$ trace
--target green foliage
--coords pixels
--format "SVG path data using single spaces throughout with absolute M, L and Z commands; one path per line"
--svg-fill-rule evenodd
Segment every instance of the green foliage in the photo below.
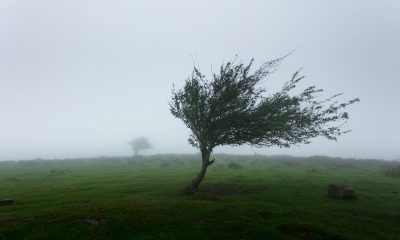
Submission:
M 240 169 L 244 167 L 238 163 L 234 162 L 229 162 L 227 166 L 228 166 L 229 169 Z
M 390 167 L 384 170 L 384 174 L 387 176 L 392 177 L 400 178 L 400 166 L 393 166 L 395 167 Z
M 72 173 L 72 171 L 68 169 L 61 170 L 59 169 L 52 169 L 49 171 L 49 175 L 48 175 L 49 177 L 60 176 L 67 174 Z
M 218 73 L 213 73 L 210 81 L 195 67 L 190 78 L 187 79 L 183 88 L 179 90 L 173 89 L 172 100 L 170 104 L 170 110 L 173 115 L 183 121 L 192 133 L 188 140 L 193 146 L 210 151 L 215 147 L 221 145 L 234 145 L 249 144 L 257 146 L 270 146 L 289 147 L 293 144 L 309 143 L 311 138 L 322 136 L 334 141 L 340 135 L 349 131 L 342 128 L 342 124 L 335 123 L 346 121 L 349 117 L 348 113 L 341 111 L 348 106 L 360 100 L 358 98 L 342 103 L 334 101 L 341 93 L 325 99 L 318 98 L 323 90 L 312 86 L 305 88 L 300 94 L 291 94 L 292 91 L 304 77 L 299 75 L 299 71 L 295 72 L 290 80 L 285 83 L 281 90 L 271 95 L 266 95 L 266 89 L 261 86 L 261 82 L 275 70 L 283 58 L 279 58 L 262 64 L 257 70 L 252 71 L 253 59 L 249 64 L 237 63 L 236 60 L 227 62 L 221 66 Z

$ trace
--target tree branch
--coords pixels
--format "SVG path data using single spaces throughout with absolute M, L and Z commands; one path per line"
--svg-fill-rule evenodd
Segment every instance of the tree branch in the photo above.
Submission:
M 207 166 L 208 166 L 212 165 L 215 161 L 215 159 L 210 160 L 212 161 L 208 161 Z

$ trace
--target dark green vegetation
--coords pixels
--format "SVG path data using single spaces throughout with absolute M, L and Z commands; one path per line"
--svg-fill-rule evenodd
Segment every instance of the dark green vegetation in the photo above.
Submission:
M 240 145 L 247 144 L 255 146 L 271 146 L 288 147 L 301 143 L 308 144 L 312 138 L 321 136 L 331 140 L 336 140 L 338 136 L 351 131 L 343 128 L 345 122 L 350 116 L 344 110 L 347 106 L 359 102 L 358 97 L 347 102 L 339 103 L 336 98 L 342 94 L 338 94 L 327 98 L 321 98 L 323 90 L 312 86 L 307 87 L 295 95 L 293 91 L 304 77 L 299 75 L 299 71 L 295 72 L 290 80 L 285 83 L 281 90 L 272 94 L 268 93 L 266 87 L 261 84 L 270 74 L 274 72 L 285 57 L 266 62 L 256 69 L 252 70 L 253 60 L 246 65 L 235 60 L 222 64 L 218 71 L 209 78 L 202 74 L 198 68 L 194 67 L 192 74 L 185 82 L 184 88 L 177 90 L 173 89 L 170 111 L 177 118 L 181 119 L 191 131 L 189 143 L 200 150 L 202 157 L 202 163 L 200 171 L 185 190 L 188 195 L 195 193 L 203 180 L 208 167 L 215 162 L 209 159 L 215 147 L 225 145 Z
M 396 166 L 392 167 L 385 169 L 384 173 L 387 175 L 387 176 L 400 178 L 400 166 Z
M 190 197 L 182 195 L 179 190 L 187 184 L 187 179 L 195 173 L 200 165 L 199 156 L 189 155 L 171 155 L 131 158 L 109 158 L 80 160 L 8 162 L 0 163 L 0 199 L 16 199 L 16 205 L 0 207 L 0 239 L 392 239 L 400 239 L 400 178 L 387 177 L 384 170 L 395 167 L 396 163 L 370 160 L 359 161 L 318 157 L 306 158 L 217 155 L 215 163 L 209 170 L 205 181 L 198 193 Z M 336 182 L 354 186 L 357 200 L 336 200 L 327 197 L 327 184 Z

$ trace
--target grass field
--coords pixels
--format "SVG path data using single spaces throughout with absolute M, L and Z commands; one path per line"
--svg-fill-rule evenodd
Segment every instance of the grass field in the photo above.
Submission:
M 383 170 L 397 163 L 369 160 L 336 159 L 323 157 L 297 158 L 285 156 L 268 157 L 264 156 L 249 156 L 215 155 L 216 163 L 210 167 L 199 193 L 190 197 L 180 194 L 180 189 L 186 186 L 199 170 L 200 162 L 198 155 L 156 155 L 136 158 L 108 158 L 47 161 L 41 160 L 0 163 L 0 199 L 10 198 L 16 200 L 16 204 L 11 206 L 0 206 L 0 239 L 279 239 L 400 239 L 400 178 L 386 176 Z M 342 200 L 332 199 L 327 196 L 328 183 L 341 183 L 355 187 L 357 200 Z

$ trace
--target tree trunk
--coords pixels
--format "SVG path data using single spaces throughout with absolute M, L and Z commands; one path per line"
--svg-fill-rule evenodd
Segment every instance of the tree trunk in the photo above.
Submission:
M 183 190 L 185 194 L 190 195 L 195 194 L 193 193 L 197 192 L 199 186 L 203 180 L 207 169 L 214 161 L 215 160 L 210 161 L 210 157 L 212 150 L 207 150 L 205 149 L 201 151 L 202 157 L 202 165 L 200 171 L 197 175 L 192 181 L 190 185 L 188 186 Z

